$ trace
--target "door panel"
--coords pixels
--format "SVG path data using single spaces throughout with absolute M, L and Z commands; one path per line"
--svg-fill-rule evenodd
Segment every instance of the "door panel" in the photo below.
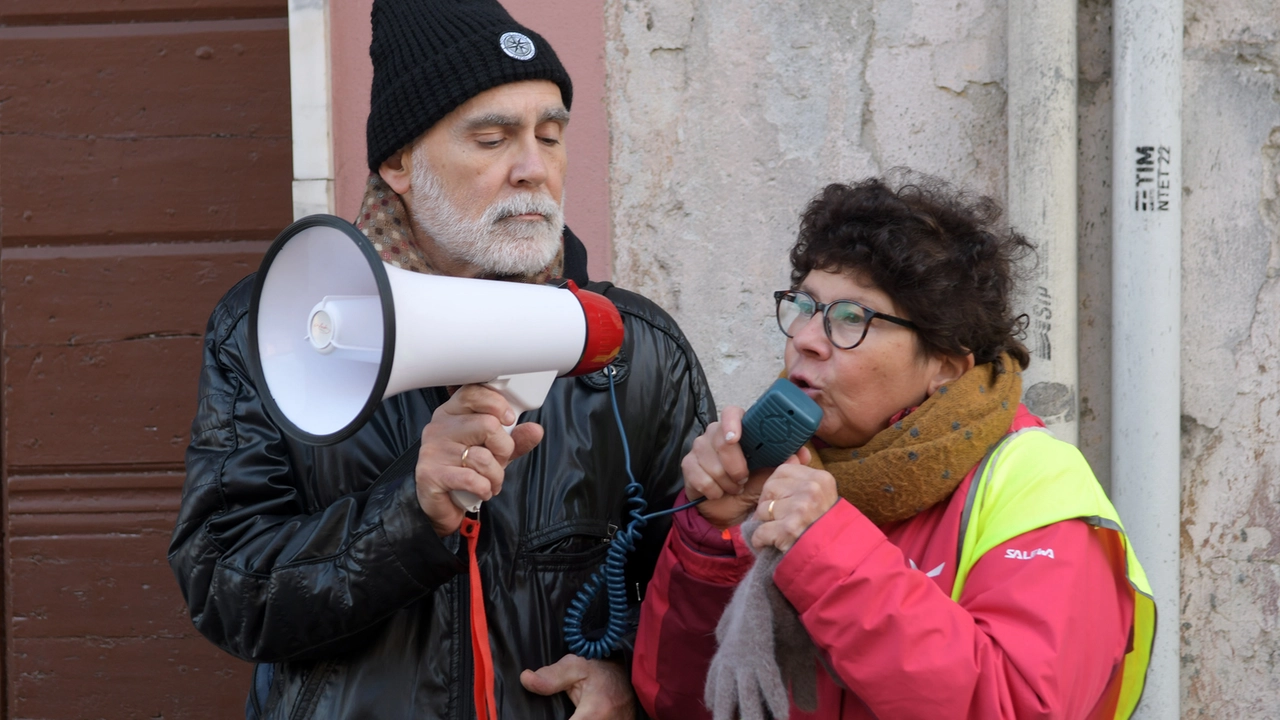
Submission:
M 287 25 L 284 19 L 0 29 L 0 83 L 13 99 L 6 101 L 3 122 L 7 129 L 0 183 L 5 191 L 4 246 L 258 238 L 278 231 L 280 187 L 287 194 L 291 180 Z
M 242 717 L 249 672 L 228 667 L 225 655 L 208 643 L 196 643 L 184 638 L 130 638 L 74 637 L 70 638 L 14 639 L 11 718 L 146 718 L 185 719 Z
M 6 411 L 22 423 L 9 422 L 6 461 L 10 474 L 76 466 L 103 468 L 118 466 L 180 469 L 197 397 L 195 382 L 199 372 L 203 331 L 210 311 L 229 287 L 254 269 L 266 243 L 232 243 L 237 252 L 207 253 L 205 244 L 183 244 L 184 254 L 75 257 L 65 250 L 62 257 L 29 260 L 23 250 L 11 251 L 3 264 L 3 287 L 6 315 Z
M 12 25 L 42 25 L 80 23 L 156 22 L 177 20 L 186 21 L 212 19 L 282 17 L 286 3 L 279 0 L 114 0 L 108 3 L 101 0 L 6 0 L 0 7 L 0 23 Z
M 258 242 L 115 246 L 91 248 L 26 248 L 7 251 L 0 281 L 5 290 L 6 342 L 10 347 L 71 346 L 116 342 L 151 337 L 173 337 L 185 333 L 191 337 L 202 337 L 205 323 L 217 301 L 231 286 L 255 270 L 268 243 Z
M 194 630 L 165 557 L 180 498 L 185 449 L 195 408 L 203 331 L 217 299 L 256 267 L 270 240 L 292 219 L 287 10 L 286 0 L 7 0 L 0 8 L 0 284 L 0 411 L 4 425 L 0 459 L 4 539 L 2 718 L 84 718 L 111 717 L 224 718 L 242 714 L 251 666 L 214 647 Z

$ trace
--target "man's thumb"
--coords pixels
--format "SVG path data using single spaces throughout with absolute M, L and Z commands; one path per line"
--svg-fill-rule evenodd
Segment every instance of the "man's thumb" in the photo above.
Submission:
M 527 422 L 516 426 L 512 431 L 511 435 L 515 446 L 511 458 L 513 460 L 522 456 L 527 453 L 540 443 L 544 434 L 543 428 L 537 423 Z
M 520 678 L 522 684 L 526 690 L 540 695 L 549 696 L 564 691 L 569 685 L 562 676 L 556 665 L 542 667 L 536 671 L 527 669 L 522 672 Z

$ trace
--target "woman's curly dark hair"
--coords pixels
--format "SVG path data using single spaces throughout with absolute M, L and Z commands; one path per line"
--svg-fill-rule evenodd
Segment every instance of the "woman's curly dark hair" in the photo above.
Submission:
M 959 192 L 938 178 L 898 170 L 903 179 L 895 189 L 878 177 L 851 185 L 829 184 L 810 202 L 802 216 L 798 239 L 790 253 L 793 286 L 798 286 L 811 271 L 859 272 L 885 292 L 919 329 L 918 335 L 925 353 L 974 354 L 976 364 L 989 363 L 1006 351 L 1025 369 L 1031 358 L 1021 339 L 1027 316 L 1014 314 L 1011 305 L 1019 261 L 1034 249 L 1024 236 L 998 223 L 1003 211 L 993 199 Z

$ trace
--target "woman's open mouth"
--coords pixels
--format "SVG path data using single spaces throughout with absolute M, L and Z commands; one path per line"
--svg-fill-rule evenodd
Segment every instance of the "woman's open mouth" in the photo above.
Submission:
M 809 379 L 802 375 L 792 375 L 787 379 L 795 385 L 809 396 L 812 397 L 820 392 L 820 388 L 816 387 Z

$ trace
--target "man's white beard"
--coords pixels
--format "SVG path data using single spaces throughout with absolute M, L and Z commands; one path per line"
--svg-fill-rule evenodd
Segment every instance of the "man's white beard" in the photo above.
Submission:
M 447 194 L 440 179 L 429 167 L 424 152 L 414 153 L 409 201 L 416 232 L 428 238 L 453 261 L 465 263 L 478 269 L 482 275 L 529 276 L 543 270 L 555 257 L 561 246 L 563 227 L 563 200 L 558 204 L 545 193 L 523 193 L 495 202 L 476 220 L 468 219 Z M 543 221 L 510 220 L 515 216 L 532 213 L 542 215 Z

